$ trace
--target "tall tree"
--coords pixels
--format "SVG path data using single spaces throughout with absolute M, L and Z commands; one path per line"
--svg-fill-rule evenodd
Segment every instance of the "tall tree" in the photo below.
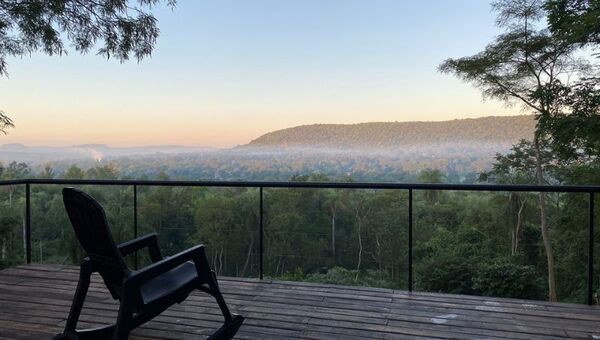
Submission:
M 491 181 L 495 183 L 516 184 L 528 184 L 536 181 L 536 168 L 538 155 L 541 155 L 542 171 L 547 174 L 554 169 L 552 161 L 553 157 L 547 145 L 543 147 L 540 154 L 534 149 L 531 142 L 526 140 L 522 140 L 513 146 L 508 154 L 504 155 L 498 153 L 495 158 L 496 160 L 491 171 L 481 174 L 480 180 L 487 181 Z M 522 233 L 523 217 L 523 213 L 527 200 L 527 193 L 511 192 L 509 195 L 509 202 L 516 212 L 516 220 L 513 228 L 511 232 L 511 255 L 516 255 L 519 243 L 519 239 Z
M 347 192 L 338 190 L 329 190 L 325 192 L 326 196 L 326 200 L 325 203 L 329 209 L 329 211 L 331 218 L 331 252 L 334 266 L 336 262 L 336 224 L 339 211 L 345 207 L 344 203 L 344 199 L 343 195 Z
M 75 50 L 82 53 L 88 53 L 98 42 L 102 42 L 96 53 L 108 58 L 114 57 L 123 62 L 134 56 L 138 61 L 152 54 L 159 32 L 156 19 L 149 11 L 153 6 L 163 2 L 172 7 L 176 5 L 176 0 L 32 0 L 25 1 L 8 0 L 0 0 L 0 77 L 7 76 L 7 56 L 22 57 L 38 51 L 51 55 L 66 55 L 65 40 L 71 43 Z M 6 133 L 7 128 L 13 127 L 13 122 L 0 110 L 0 132 Z
M 438 169 L 425 169 L 418 173 L 417 180 L 421 183 L 426 183 L 430 184 L 443 183 L 445 175 Z M 431 204 L 437 203 L 441 194 L 439 190 L 425 190 L 425 196 L 426 200 Z
M 542 146 L 549 137 L 539 123 L 552 118 L 556 113 L 558 92 L 563 90 L 564 81 L 571 76 L 580 76 L 585 69 L 585 63 L 573 56 L 577 46 L 564 43 L 551 34 L 547 29 L 539 29 L 544 13 L 542 0 L 505 0 L 493 2 L 493 7 L 497 14 L 497 25 L 506 31 L 500 35 L 481 52 L 473 56 L 446 60 L 439 66 L 442 72 L 454 74 L 466 81 L 472 83 L 481 90 L 484 96 L 504 101 L 508 103 L 518 102 L 536 115 L 537 123 L 532 142 L 534 152 L 536 183 L 540 185 L 546 184 L 542 158 Z M 540 227 L 548 265 L 549 301 L 556 301 L 555 261 L 550 237 L 546 194 L 539 192 Z

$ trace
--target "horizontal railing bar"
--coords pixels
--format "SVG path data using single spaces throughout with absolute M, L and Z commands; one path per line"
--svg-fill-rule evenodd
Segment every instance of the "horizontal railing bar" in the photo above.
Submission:
M 15 180 L 0 180 L 0 186 L 17 185 L 23 185 L 27 183 L 28 181 L 29 180 L 17 179 Z
M 32 184 L 53 185 L 106 185 L 125 186 L 129 185 L 148 186 L 176 186 L 199 187 L 237 187 L 260 188 L 311 188 L 334 189 L 399 189 L 465 191 L 480 191 L 503 192 L 511 191 L 520 192 L 543 192 L 600 193 L 600 186 L 570 185 L 520 185 L 498 184 L 457 184 L 423 183 L 347 182 L 285 182 L 263 181 L 187 181 L 175 180 L 171 181 L 157 180 L 105 180 L 83 179 L 23 179 L 17 180 L 0 181 L 0 185 Z

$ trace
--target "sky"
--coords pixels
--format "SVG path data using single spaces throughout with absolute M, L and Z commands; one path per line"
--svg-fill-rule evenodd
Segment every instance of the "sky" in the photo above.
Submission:
M 168 144 L 227 147 L 244 144 L 270 131 L 306 124 L 371 122 L 376 121 L 435 121 L 496 115 L 522 114 L 518 108 L 510 108 L 497 101 L 483 101 L 478 90 L 450 75 L 438 73 L 437 67 L 446 58 L 472 55 L 482 50 L 500 31 L 494 24 L 494 15 L 487 0 L 288 0 L 180 0 L 174 11 L 162 5 L 154 8 L 161 34 L 151 58 L 123 63 L 91 53 L 83 56 L 73 50 L 66 56 L 49 56 L 38 54 L 8 60 L 9 78 L 0 78 L 0 108 L 14 120 L 16 127 L 5 136 L 0 135 L 0 144 L 13 143 L 56 146 L 89 143 L 101 143 L 116 146 L 131 146 Z

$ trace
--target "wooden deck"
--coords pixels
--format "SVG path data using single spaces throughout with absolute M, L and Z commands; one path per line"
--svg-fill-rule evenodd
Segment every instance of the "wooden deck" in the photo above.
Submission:
M 221 287 L 232 310 L 245 316 L 246 321 L 235 338 L 242 339 L 280 339 L 299 338 L 322 339 L 386 339 L 426 337 L 431 338 L 496 338 L 531 339 L 576 338 L 600 339 L 600 307 L 569 304 L 552 304 L 545 302 L 425 293 L 410 293 L 393 290 L 292 282 L 276 282 L 220 277 Z M 60 331 L 64 324 L 76 284 L 78 268 L 61 266 L 29 265 L 0 270 L 0 339 L 46 339 Z M 202 338 L 218 327 L 221 320 L 215 304 L 209 299 L 198 293 L 168 310 L 159 317 L 133 332 L 131 338 L 192 339 Z M 116 305 L 96 276 L 90 288 L 82 317 L 82 326 L 97 326 L 115 321 Z

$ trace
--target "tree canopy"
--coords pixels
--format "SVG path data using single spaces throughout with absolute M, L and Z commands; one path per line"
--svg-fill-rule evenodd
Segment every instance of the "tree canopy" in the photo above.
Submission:
M 580 60 L 573 58 L 574 46 L 560 43 L 548 30 L 536 28 L 543 15 L 540 1 L 532 0 L 495 1 L 494 7 L 498 13 L 497 24 L 507 31 L 500 35 L 481 52 L 472 56 L 446 60 L 439 67 L 441 72 L 454 74 L 464 80 L 473 84 L 480 89 L 485 97 L 511 102 L 518 101 L 539 115 L 549 113 L 553 104 L 544 89 L 552 89 L 561 82 L 561 78 L 585 70 L 585 64 Z
M 596 0 L 548 0 L 545 5 L 548 15 L 548 21 L 551 31 L 566 41 L 571 43 L 588 44 L 600 44 L 600 1 Z

